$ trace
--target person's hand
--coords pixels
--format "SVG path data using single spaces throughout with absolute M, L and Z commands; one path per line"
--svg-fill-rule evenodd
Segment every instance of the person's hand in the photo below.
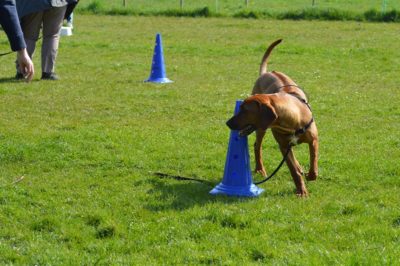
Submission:
M 19 68 L 18 71 L 23 75 L 25 80 L 29 83 L 32 79 L 34 74 L 34 66 L 32 61 L 27 52 L 26 48 L 23 49 L 18 51 L 17 52 L 17 60 Z

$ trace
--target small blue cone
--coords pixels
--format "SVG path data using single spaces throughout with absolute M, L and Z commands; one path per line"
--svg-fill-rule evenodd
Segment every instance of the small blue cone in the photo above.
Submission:
M 252 174 L 250 166 L 250 161 L 247 136 L 242 137 L 239 135 L 239 131 L 233 130 L 231 132 L 225 166 L 224 175 L 222 182 L 209 192 L 214 195 L 218 194 L 224 194 L 230 196 L 241 196 L 254 197 L 260 195 L 264 190 L 253 184 L 252 178 Z M 234 115 L 238 113 L 242 102 L 239 99 L 236 103 Z
M 166 77 L 166 73 L 164 61 L 162 42 L 161 35 L 160 33 L 157 33 L 156 37 L 156 41 L 154 49 L 154 50 L 151 73 L 149 79 L 145 81 L 147 82 L 162 83 L 170 83 L 174 81 L 172 81 Z

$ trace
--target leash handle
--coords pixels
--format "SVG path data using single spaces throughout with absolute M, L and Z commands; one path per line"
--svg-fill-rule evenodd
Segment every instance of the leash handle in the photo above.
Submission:
M 273 172 L 271 175 L 262 180 L 258 182 L 256 182 L 253 184 L 257 185 L 261 184 L 267 181 L 273 177 L 279 170 L 282 166 L 284 162 L 285 162 L 292 147 L 292 144 L 289 144 L 285 154 L 282 160 L 278 166 Z

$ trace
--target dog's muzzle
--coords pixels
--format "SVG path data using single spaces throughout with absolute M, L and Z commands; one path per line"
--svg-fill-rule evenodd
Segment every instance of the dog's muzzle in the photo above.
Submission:
M 256 130 L 256 127 L 252 125 L 247 125 L 246 127 L 239 131 L 239 135 L 243 137 L 243 136 L 247 136 L 249 135 Z
M 232 130 L 238 130 L 240 136 L 247 136 L 249 135 L 256 130 L 256 127 L 253 125 L 249 124 L 242 128 L 241 127 L 237 122 L 237 118 L 234 116 L 226 122 L 226 125 Z

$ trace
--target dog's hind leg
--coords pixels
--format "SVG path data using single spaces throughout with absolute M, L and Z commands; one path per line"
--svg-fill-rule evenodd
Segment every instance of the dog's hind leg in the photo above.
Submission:
M 265 177 L 267 174 L 262 161 L 262 143 L 266 130 L 258 129 L 257 128 L 256 135 L 256 140 L 254 144 L 255 162 L 256 162 L 255 173 L 258 173 Z

